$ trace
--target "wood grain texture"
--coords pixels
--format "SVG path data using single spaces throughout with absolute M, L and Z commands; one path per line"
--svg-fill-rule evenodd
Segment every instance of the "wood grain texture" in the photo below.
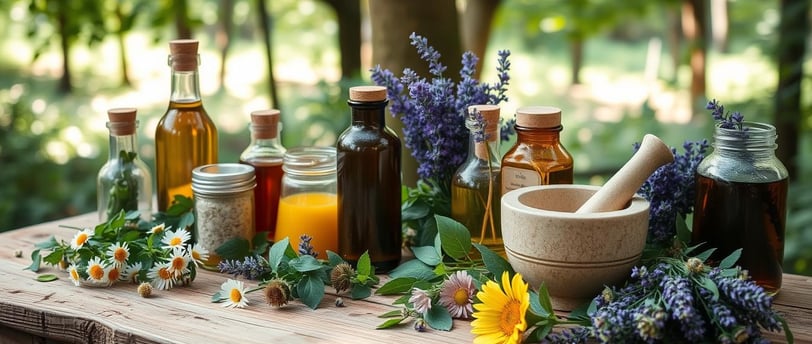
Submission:
M 30 264 L 30 254 L 35 244 L 55 235 L 59 239 L 70 240 L 74 230 L 58 227 L 62 225 L 93 227 L 97 222 L 94 213 L 33 226 L 0 234 L 0 342 L 19 343 L 65 342 L 80 343 L 323 343 L 471 343 L 470 321 L 454 320 L 454 330 L 447 332 L 429 330 L 421 334 L 413 330 L 411 324 L 388 330 L 374 330 L 383 320 L 376 316 L 396 308 L 391 305 L 392 297 L 373 296 L 364 300 L 352 300 L 344 294 L 345 308 L 334 307 L 335 296 L 330 287 L 319 308 L 315 311 L 298 302 L 293 302 L 278 310 L 265 304 L 260 291 L 249 294 L 249 307 L 242 309 L 226 309 L 210 301 L 211 296 L 229 276 L 201 270 L 192 285 L 164 291 L 154 291 L 152 298 L 140 298 L 134 284 L 119 284 L 110 288 L 74 287 L 65 273 L 44 264 L 39 273 L 56 273 L 61 279 L 46 283 L 35 281 L 37 274 L 23 269 Z M 774 301 L 775 309 L 786 317 L 798 343 L 812 343 L 812 277 L 785 275 L 783 288 Z M 768 334 L 768 338 L 778 343 L 785 342 L 783 334 Z M 23 258 L 14 258 L 14 250 L 23 250 Z

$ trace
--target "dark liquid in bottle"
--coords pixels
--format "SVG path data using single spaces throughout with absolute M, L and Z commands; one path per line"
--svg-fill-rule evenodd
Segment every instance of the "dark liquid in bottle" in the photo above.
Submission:
M 255 196 L 255 228 L 257 232 L 267 232 L 269 239 L 273 239 L 277 220 L 278 209 L 281 187 L 281 180 L 283 175 L 282 164 L 282 159 L 274 161 L 258 161 L 254 160 L 246 161 L 241 160 L 240 163 L 247 164 L 253 166 L 255 170 L 256 186 L 254 190 Z
M 754 281 L 770 293 L 777 293 L 781 286 L 786 216 L 786 199 L 788 188 L 788 179 L 765 183 L 745 183 L 727 182 L 698 175 L 696 209 L 694 214 L 692 240 L 693 244 L 705 243 L 705 248 L 718 248 L 711 257 L 716 263 L 737 249 L 742 248 L 742 255 L 737 263 L 748 272 Z

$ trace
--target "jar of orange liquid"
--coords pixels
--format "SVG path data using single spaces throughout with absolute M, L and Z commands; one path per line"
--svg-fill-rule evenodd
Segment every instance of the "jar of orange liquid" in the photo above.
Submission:
M 327 250 L 337 252 L 338 245 L 337 218 L 336 171 L 336 151 L 334 147 L 298 147 L 287 150 L 283 159 L 283 175 L 274 242 L 288 237 L 293 248 L 297 249 L 303 234 L 312 237 L 311 244 L 319 259 L 327 259 Z

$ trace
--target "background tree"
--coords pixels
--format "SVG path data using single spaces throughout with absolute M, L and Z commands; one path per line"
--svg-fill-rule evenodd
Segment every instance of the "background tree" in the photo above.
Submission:
M 361 33 L 361 4 L 359 0 L 324 0 L 336 13 L 338 25 L 338 37 L 341 60 L 341 72 L 342 78 L 351 78 L 360 77 L 363 72 L 361 69 L 361 44 L 362 40 Z
M 688 39 L 689 43 L 691 73 L 690 100 L 694 114 L 704 109 L 706 94 L 707 36 L 708 21 L 707 16 L 707 5 L 706 0 L 684 0 L 682 7 L 682 27 L 684 36 Z
M 502 0 L 468 0 L 463 2 L 462 16 L 460 21 L 461 25 L 461 34 L 463 45 L 463 50 L 473 52 L 482 61 L 485 55 L 486 50 L 492 30 L 494 17 L 501 1 Z M 478 68 L 475 74 L 475 78 L 479 78 L 483 68 Z
M 256 0 L 256 6 L 257 23 L 262 37 L 268 75 L 268 81 L 269 93 L 271 101 L 271 106 L 278 109 L 281 108 L 275 81 L 273 56 L 272 31 L 271 17 L 269 16 L 265 0 Z
M 128 62 L 126 44 L 126 35 L 135 28 L 136 20 L 140 13 L 142 13 L 147 4 L 143 1 L 139 0 L 131 1 L 117 1 L 107 2 L 108 6 L 112 6 L 113 11 L 117 26 L 110 31 L 115 34 L 120 54 L 120 69 L 122 85 L 129 86 L 131 85 L 128 69 Z

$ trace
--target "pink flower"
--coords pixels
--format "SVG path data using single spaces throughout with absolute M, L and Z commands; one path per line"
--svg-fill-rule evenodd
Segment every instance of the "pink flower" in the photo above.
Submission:
M 429 310 L 431 309 L 431 297 L 426 290 L 424 290 L 417 288 L 413 288 L 411 297 L 409 298 L 409 302 L 412 303 L 415 311 L 421 314 L 425 314 Z
M 472 299 L 477 290 L 474 286 L 472 277 L 466 271 L 458 271 L 449 276 L 448 280 L 445 281 L 441 287 L 439 303 L 447 308 L 450 314 L 453 318 L 466 319 L 470 318 L 473 311 L 472 306 Z

